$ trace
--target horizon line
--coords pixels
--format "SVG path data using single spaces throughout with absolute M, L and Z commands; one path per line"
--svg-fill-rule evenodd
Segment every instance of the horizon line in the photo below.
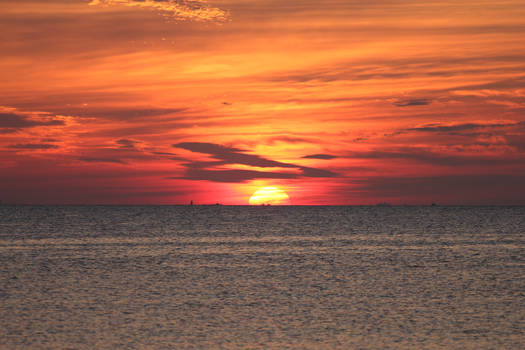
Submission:
M 525 203 L 521 204 L 439 204 L 435 203 L 427 204 L 392 204 L 388 203 L 366 204 L 291 204 L 287 205 L 273 204 L 262 205 L 238 204 L 205 203 L 199 204 L 139 204 L 129 204 L 101 203 L 89 204 L 85 203 L 65 204 L 56 203 L 52 204 L 24 203 L 0 203 L 0 207 L 17 206 L 61 206 L 65 207 L 69 206 L 73 207 L 84 206 L 121 206 L 125 207 L 156 206 L 167 206 L 196 207 L 202 206 L 209 207 L 225 206 L 230 207 L 521 207 L 525 206 Z

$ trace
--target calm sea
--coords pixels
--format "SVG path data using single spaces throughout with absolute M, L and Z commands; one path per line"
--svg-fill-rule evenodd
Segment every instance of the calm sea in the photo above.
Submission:
M 0 349 L 377 349 L 523 349 L 525 344 L 525 207 L 364 207 L 106 206 L 0 206 Z

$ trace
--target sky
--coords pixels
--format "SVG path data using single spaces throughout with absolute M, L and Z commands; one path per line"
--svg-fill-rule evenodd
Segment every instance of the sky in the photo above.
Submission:
M 525 205 L 525 3 L 521 0 L 486 1 L 330 0 L 214 0 L 0 0 L 0 199 L 5 203 L 48 204 L 221 204 L 247 204 L 252 193 L 267 185 L 284 191 L 295 205 L 428 204 Z

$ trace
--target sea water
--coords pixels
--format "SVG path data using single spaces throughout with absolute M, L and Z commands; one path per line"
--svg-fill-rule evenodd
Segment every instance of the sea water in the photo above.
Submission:
M 525 341 L 525 207 L 366 207 L 264 206 L 0 206 L 0 349 L 473 349 L 523 349 Z

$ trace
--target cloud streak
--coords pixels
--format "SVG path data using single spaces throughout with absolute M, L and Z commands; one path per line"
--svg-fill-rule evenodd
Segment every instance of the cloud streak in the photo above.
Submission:
M 227 12 L 218 8 L 209 6 L 205 1 L 199 0 L 93 0 L 88 4 L 92 6 L 109 5 L 119 5 L 143 8 L 159 11 L 166 16 L 178 20 L 205 21 L 209 21 L 222 22 L 227 20 L 228 16 Z
M 65 125 L 64 121 L 60 120 L 53 119 L 35 120 L 31 119 L 27 116 L 11 113 L 0 113 L 0 128 L 17 129 L 29 128 L 33 127 L 42 126 L 54 126 Z
M 124 161 L 116 158 L 108 158 L 88 157 L 79 157 L 78 160 L 91 163 L 109 163 L 122 164 L 126 164 Z
M 307 155 L 301 158 L 308 159 L 314 159 L 325 160 L 329 160 L 337 158 L 337 156 L 326 154 L 314 154 L 310 155 Z
M 13 149 L 26 150 L 40 150 L 57 149 L 60 147 L 59 146 L 51 144 L 41 143 L 37 143 L 39 144 L 20 144 L 10 145 L 7 147 Z
M 482 129 L 489 129 L 511 127 L 519 126 L 525 124 L 519 122 L 517 123 L 488 123 L 484 124 L 480 123 L 466 123 L 450 125 L 437 125 L 433 124 L 420 127 L 404 129 L 406 131 L 421 132 L 450 133 L 466 131 Z
M 295 168 L 298 166 L 271 160 L 255 155 L 246 154 L 244 150 L 232 147 L 226 147 L 218 144 L 193 142 L 189 142 L 185 143 L 179 143 L 172 146 L 188 150 L 194 152 L 208 154 L 217 159 L 223 160 L 225 164 L 239 164 L 251 166 L 267 168 L 268 167 Z
M 422 106 L 425 106 L 430 104 L 430 100 L 426 99 L 412 99 L 408 100 L 404 100 L 394 103 L 395 106 L 400 107 Z
M 235 147 L 227 147 L 222 145 L 210 143 L 190 142 L 174 144 L 173 147 L 188 150 L 194 152 L 206 154 L 218 160 L 216 161 L 195 161 L 184 164 L 186 168 L 185 176 L 173 179 L 202 180 L 230 183 L 241 182 L 258 179 L 296 179 L 304 177 L 313 178 L 326 178 L 337 177 L 336 173 L 326 170 L 307 167 L 289 163 L 285 163 L 272 160 L 257 155 L 245 154 L 246 151 Z M 277 168 L 296 169 L 300 172 L 266 171 L 235 169 L 208 169 L 214 167 L 232 165 L 234 164 L 248 166 L 264 168 Z
M 442 166 L 456 167 L 477 166 L 519 166 L 524 164 L 525 160 L 522 156 L 516 155 L 503 155 L 479 154 L 480 155 L 451 153 L 452 152 L 441 153 L 424 148 L 410 147 L 401 147 L 401 148 L 385 150 L 375 150 L 363 152 L 355 152 L 349 155 L 349 158 L 360 159 L 377 159 L 410 160 L 430 164 Z

